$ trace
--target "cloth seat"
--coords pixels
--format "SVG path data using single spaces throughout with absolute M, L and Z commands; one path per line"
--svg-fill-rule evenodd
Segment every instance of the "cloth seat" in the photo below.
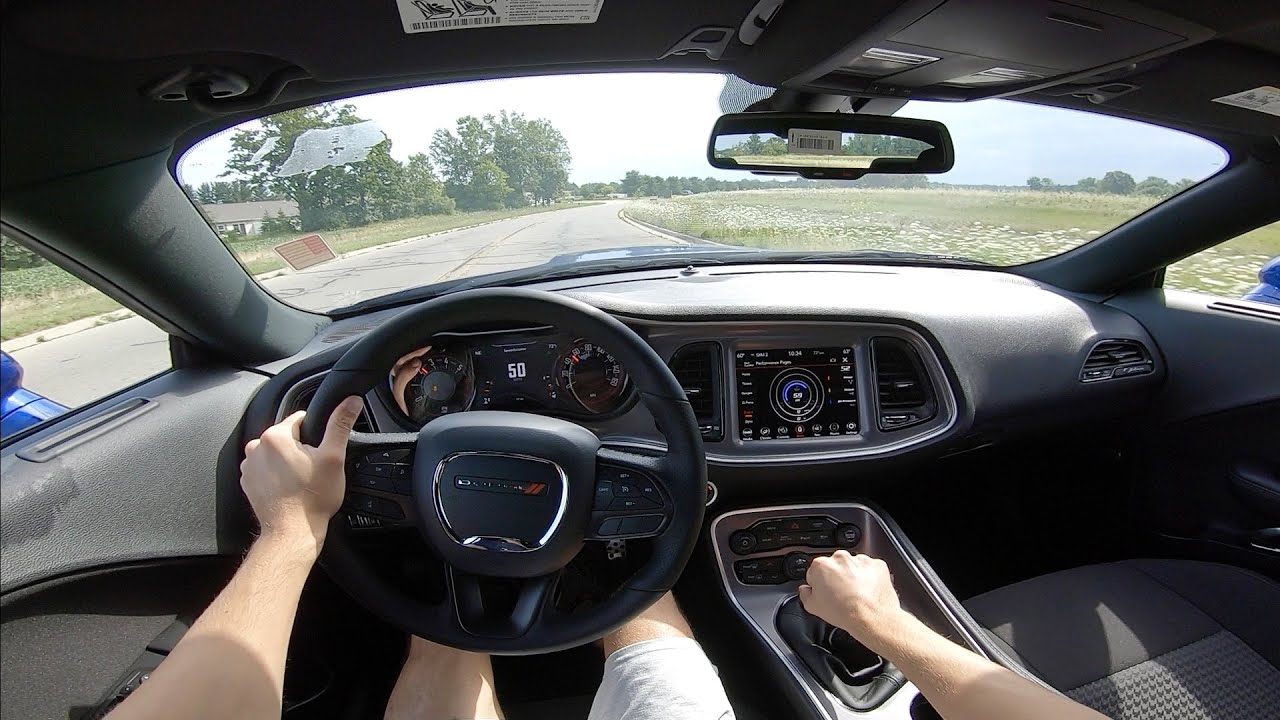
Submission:
M 1280 711 L 1280 585 L 1251 571 L 1219 564 L 1179 560 L 1131 560 L 1072 569 L 1024 581 L 974 597 L 964 604 L 997 644 L 1036 675 L 1071 698 L 1117 720 L 1278 719 Z

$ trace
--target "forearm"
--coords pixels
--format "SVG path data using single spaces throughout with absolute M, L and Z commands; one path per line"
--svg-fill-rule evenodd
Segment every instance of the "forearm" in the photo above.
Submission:
M 262 536 L 252 547 L 237 573 L 150 678 L 110 715 L 110 720 L 129 720 L 151 718 L 277 718 L 281 717 L 284 669 L 288 643 L 301 592 L 316 556 L 315 545 L 286 534 Z
M 934 632 L 917 619 L 904 611 L 897 611 L 891 620 L 874 629 L 869 647 L 893 663 L 915 684 L 942 716 L 950 720 L 995 720 L 1034 719 L 1050 717 L 1066 720 L 1105 720 L 1104 716 L 1040 686 L 956 644 Z

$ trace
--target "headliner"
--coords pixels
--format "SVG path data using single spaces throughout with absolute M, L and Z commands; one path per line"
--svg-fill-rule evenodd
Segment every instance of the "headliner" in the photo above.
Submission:
M 907 36 L 892 34 L 944 4 L 939 0 L 791 0 L 783 5 L 753 46 L 740 43 L 737 33 L 756 1 L 606 0 L 595 24 L 484 28 L 406 35 L 401 29 L 393 0 L 351 3 L 340 0 L 221 1 L 129 0 L 101 4 L 90 0 L 4 1 L 2 95 L 4 110 L 0 186 L 13 189 L 157 153 L 175 155 L 197 140 L 238 122 L 290 107 L 380 90 L 458 80 L 533 74 L 622 71 L 682 71 L 732 73 L 758 84 L 788 88 L 774 96 L 789 109 L 830 107 L 832 98 L 875 96 L 842 82 L 830 69 L 867 48 Z M 1121 16 L 1165 27 L 1182 41 L 1151 52 L 1094 58 L 1089 45 L 1078 45 L 1085 67 L 1057 74 L 1049 87 L 1026 87 L 1012 99 L 1093 111 L 1167 125 L 1214 139 L 1233 151 L 1265 155 L 1277 152 L 1280 117 L 1209 102 L 1214 97 L 1277 82 L 1280 57 L 1280 7 L 1271 0 L 1238 0 L 1227 5 L 1184 0 L 1068 0 L 1070 5 L 1028 0 L 952 0 L 946 5 L 974 23 L 950 27 L 970 30 L 985 55 L 1019 63 L 1036 48 L 1018 41 L 1028 7 L 1041 14 L 1062 8 L 1109 19 Z M 286 73 L 298 77 L 267 104 L 236 101 L 213 113 L 188 102 L 162 102 L 144 92 L 161 79 L 192 65 L 229 67 L 247 77 L 253 95 Z M 694 30 L 711 25 L 731 28 L 731 39 L 717 60 L 699 53 L 663 57 Z M 1102 83 L 1120 81 L 1138 88 L 1100 104 L 1071 94 Z M 940 85 L 917 85 L 913 98 L 947 93 Z M 988 39 L 977 36 L 985 26 L 1009 30 Z

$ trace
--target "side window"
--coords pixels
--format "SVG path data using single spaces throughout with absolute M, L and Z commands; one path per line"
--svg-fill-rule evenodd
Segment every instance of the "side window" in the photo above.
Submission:
M 1222 297 L 1243 298 L 1261 302 L 1280 304 L 1280 221 L 1259 228 L 1183 259 L 1167 267 L 1164 286 L 1168 288 L 1200 292 Z
M 137 316 L 97 290 L 9 238 L 0 235 L 0 350 L 0 439 L 118 391 L 170 368 L 167 335 L 147 320 Z

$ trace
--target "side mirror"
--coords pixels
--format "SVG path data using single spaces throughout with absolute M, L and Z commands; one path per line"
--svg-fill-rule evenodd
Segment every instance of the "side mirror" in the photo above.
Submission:
M 935 121 L 885 116 L 838 113 L 781 113 L 763 112 L 724 115 L 716 121 L 708 146 L 708 160 L 713 167 L 767 174 L 793 174 L 812 179 L 857 179 L 868 174 L 933 174 L 948 172 L 954 164 L 954 150 L 949 133 L 944 125 Z

